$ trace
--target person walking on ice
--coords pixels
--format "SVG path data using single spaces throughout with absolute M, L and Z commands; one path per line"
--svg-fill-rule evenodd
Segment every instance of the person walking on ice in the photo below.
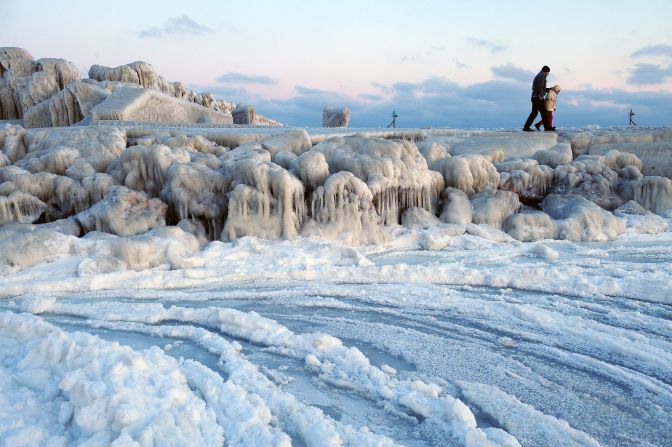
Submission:
M 551 69 L 547 66 L 543 66 L 540 72 L 535 77 L 532 84 L 532 96 L 531 94 L 532 109 L 523 128 L 523 131 L 533 131 L 530 127 L 533 122 L 539 113 L 541 112 L 543 122 L 545 130 L 551 129 L 547 121 L 546 115 L 544 112 L 545 106 L 544 101 L 548 88 L 546 88 L 546 79 Z
M 546 97 L 544 101 L 544 111 L 541 112 L 546 114 L 547 122 L 549 127 L 545 127 L 545 131 L 554 131 L 557 129 L 553 125 L 553 112 L 557 110 L 556 103 L 557 105 L 557 96 L 561 90 L 560 85 L 555 85 L 548 90 Z M 539 120 L 535 125 L 536 129 L 539 130 L 544 120 Z

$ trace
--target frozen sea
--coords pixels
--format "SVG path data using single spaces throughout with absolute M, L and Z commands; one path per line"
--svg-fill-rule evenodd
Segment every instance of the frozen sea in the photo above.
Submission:
M 302 238 L 292 241 L 269 241 L 246 237 L 231 243 L 211 242 L 199 255 L 198 267 L 174 270 L 162 266 L 148 271 L 75 275 L 82 258 L 67 256 L 0 278 L 2 321 L 0 325 L 0 414 L 3 445 L 97 445 L 149 438 L 162 445 L 222 445 L 489 445 L 670 445 L 672 434 L 672 232 L 647 235 L 628 233 L 609 243 L 532 242 L 497 242 L 467 234 L 448 237 L 441 228 L 413 229 L 395 227 L 390 241 L 380 246 L 349 247 Z M 427 240 L 434 240 L 434 250 L 427 250 Z

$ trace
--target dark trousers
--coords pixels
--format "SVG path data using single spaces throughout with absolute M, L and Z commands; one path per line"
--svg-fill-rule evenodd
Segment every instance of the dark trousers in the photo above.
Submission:
M 550 124 L 549 126 L 547 114 L 545 113 L 545 109 L 544 100 L 533 97 L 531 99 L 532 105 L 532 109 L 530 114 L 528 117 L 524 127 L 525 129 L 529 129 L 534 120 L 540 112 L 544 128 L 545 129 L 550 129 Z

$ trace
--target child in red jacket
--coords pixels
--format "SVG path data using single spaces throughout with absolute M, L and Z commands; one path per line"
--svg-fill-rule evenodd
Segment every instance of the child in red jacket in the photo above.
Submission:
M 545 129 L 545 131 L 555 131 L 556 129 L 553 125 L 553 112 L 556 111 L 557 97 L 558 94 L 561 90 L 559 85 L 556 85 L 549 89 L 547 93 L 544 101 L 545 109 L 545 113 L 547 113 L 547 117 L 548 123 L 550 127 Z M 536 129 L 539 130 L 543 120 L 541 120 L 535 124 Z

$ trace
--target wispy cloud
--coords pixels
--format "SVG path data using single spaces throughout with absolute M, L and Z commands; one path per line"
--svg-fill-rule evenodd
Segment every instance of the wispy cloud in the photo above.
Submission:
M 492 72 L 496 77 L 507 79 L 511 79 L 515 80 L 519 82 L 529 82 L 534 77 L 535 73 L 532 71 L 522 68 L 514 66 L 512 63 L 507 63 L 507 64 L 490 68 Z
M 216 80 L 221 83 L 228 84 L 256 84 L 269 85 L 276 84 L 277 80 L 267 76 L 263 75 L 254 75 L 246 74 L 235 72 L 229 72 L 218 77 Z
M 629 77 L 628 78 L 628 82 L 635 85 L 653 85 L 666 83 L 667 80 L 672 78 L 672 64 L 668 64 L 667 66 L 647 63 L 640 63 L 631 68 Z
M 492 54 L 500 52 L 506 49 L 506 46 L 500 44 L 496 44 L 486 40 L 474 37 L 468 38 L 468 42 L 472 45 L 489 50 Z
M 672 59 L 672 46 L 661 44 L 656 45 L 651 45 L 643 47 L 637 50 L 631 54 L 631 57 L 660 56 L 664 56 Z
M 182 16 L 169 18 L 161 27 L 154 27 L 142 30 L 138 33 L 139 37 L 144 38 L 152 38 L 173 35 L 205 35 L 213 32 L 211 29 L 195 21 L 186 15 L 182 15 Z

